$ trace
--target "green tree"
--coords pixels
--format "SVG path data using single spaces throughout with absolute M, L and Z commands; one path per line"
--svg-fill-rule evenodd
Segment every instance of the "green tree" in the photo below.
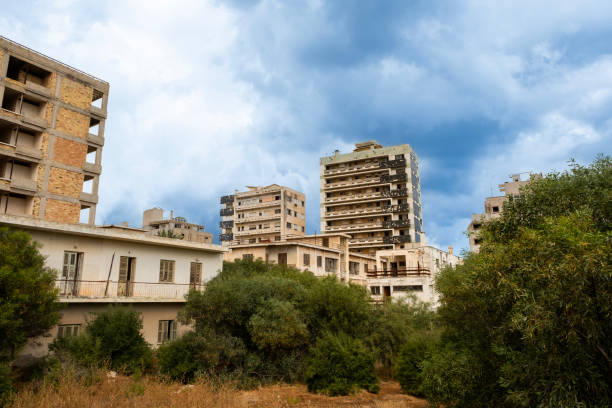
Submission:
M 483 243 L 479 254 L 470 254 L 459 267 L 444 270 L 437 279 L 441 305 L 438 311 L 443 330 L 440 347 L 423 364 L 423 388 L 430 401 L 452 407 L 524 406 L 531 407 L 610 406 L 610 391 L 612 340 L 612 247 L 610 223 L 612 208 L 612 174 L 610 157 L 600 157 L 588 168 L 573 164 L 571 170 L 562 174 L 553 174 L 529 184 L 520 197 L 509 200 L 500 218 L 484 225 L 481 235 Z
M 54 284 L 57 275 L 56 272 L 44 266 L 44 258 L 38 251 L 39 245 L 33 241 L 27 232 L 10 230 L 4 227 L 0 227 L 0 334 L 0 363 L 11 361 L 26 343 L 28 339 L 42 335 L 55 325 L 59 319 L 60 305 L 57 301 L 57 295 Z
M 157 233 L 157 236 L 175 239 L 180 239 L 180 240 L 184 239 L 184 234 L 180 233 L 176 233 L 171 229 L 167 230 L 162 230 Z

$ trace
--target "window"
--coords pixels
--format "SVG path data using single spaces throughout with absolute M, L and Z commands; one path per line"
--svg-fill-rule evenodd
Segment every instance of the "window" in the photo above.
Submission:
M 305 232 L 305 228 L 303 225 L 301 228 L 302 233 L 303 232 Z
M 287 253 L 279 253 L 278 256 L 278 264 L 281 265 L 287 265 Z
M 422 292 L 423 290 L 423 286 L 421 285 L 407 285 L 403 286 L 393 286 L 393 290 L 394 292 L 407 291 L 418 291 Z
M 359 263 L 357 262 L 349 262 L 349 274 L 354 275 L 359 275 Z
M 177 338 L 177 322 L 174 320 L 160 320 L 158 328 L 158 343 L 164 343 L 162 342 L 173 340 Z
M 254 254 L 243 254 L 242 257 L 243 260 L 248 260 L 252 261 L 254 256 L 252 255 Z
M 492 209 L 494 213 L 495 213 L 499 212 L 499 208 L 498 206 L 494 206 Z
M 279 236 L 275 236 L 274 239 L 276 241 L 280 241 L 281 239 L 281 237 Z
M 370 288 L 372 296 L 373 295 L 381 295 L 380 286 L 371 286 Z
M 190 287 L 196 289 L 194 288 L 198 288 L 201 284 L 202 278 L 202 263 L 198 262 L 191 262 L 190 267 Z
M 325 261 L 325 271 L 328 272 L 336 272 L 337 270 L 337 268 L 338 260 L 333 258 L 327 258 L 326 256 Z
M 323 238 L 322 241 L 322 245 L 325 247 L 329 247 L 329 238 Z
M 317 256 L 317 267 L 320 267 L 318 268 L 322 267 L 322 256 Z
M 287 222 L 287 228 L 290 229 L 291 229 L 292 225 L 291 223 Z
M 80 271 L 82 262 L 83 254 L 69 251 L 65 251 L 64 254 L 63 265 L 60 286 L 60 295 L 77 295 L 78 291 L 78 282 L 80 278 Z
M 303 265 L 305 266 L 309 266 L 310 264 L 310 254 L 303 254 Z
M 174 282 L 175 261 L 173 260 L 160 260 L 160 267 L 159 282 Z
M 68 336 L 73 336 L 78 335 L 80 328 L 80 324 L 64 324 L 62 325 L 58 325 L 57 339 L 58 338 L 62 338 Z
M 274 214 L 280 214 L 281 213 L 281 209 L 275 209 Z

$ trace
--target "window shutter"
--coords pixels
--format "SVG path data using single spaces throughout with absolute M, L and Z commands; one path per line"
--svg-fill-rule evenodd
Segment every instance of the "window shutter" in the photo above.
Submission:
M 161 343 L 163 340 L 163 325 L 164 321 L 160 320 L 159 322 L 158 331 L 158 343 Z
M 125 256 L 121 256 L 120 258 L 119 277 L 119 279 L 118 277 L 119 282 L 126 282 L 127 280 L 128 262 L 129 258 Z
M 164 281 L 164 260 L 160 260 L 160 265 L 159 280 L 160 282 Z M 161 325 L 161 320 L 160 323 Z
M 171 320 L 173 321 L 170 321 L 171 326 L 170 339 L 173 340 L 177 338 L 177 321 L 175 320 Z
M 169 282 L 174 282 L 174 273 L 175 261 L 169 261 Z

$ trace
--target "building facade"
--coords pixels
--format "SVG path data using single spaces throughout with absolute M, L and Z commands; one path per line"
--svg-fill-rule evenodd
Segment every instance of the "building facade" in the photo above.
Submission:
M 455 266 L 461 263 L 462 259 L 452 253 L 452 246 L 447 252 L 434 247 L 417 244 L 408 244 L 404 249 L 388 250 L 381 250 L 376 252 L 376 267 L 367 272 L 367 284 L 374 300 L 383 300 L 389 298 L 399 299 L 413 297 L 420 301 L 428 303 L 435 307 L 438 305 L 438 294 L 434 288 L 435 278 L 445 266 Z
M 160 208 L 153 208 L 143 211 L 143 228 L 149 235 L 172 234 L 182 236 L 181 239 L 194 242 L 209 243 L 213 243 L 213 238 L 212 234 L 205 231 L 204 225 L 190 223 L 183 217 L 175 217 L 172 210 L 169 218 L 164 218 L 164 210 Z
M 50 336 L 37 339 L 29 344 L 22 354 L 37 356 L 46 354 L 48 344 L 56 337 L 68 334 L 76 334 L 86 326 L 87 319 L 94 313 L 111 304 L 130 305 L 142 314 L 144 338 L 154 347 L 162 342 L 176 337 L 184 328 L 178 324 L 177 313 L 184 306 L 189 290 L 203 290 L 207 281 L 216 276 L 221 269 L 224 249 L 216 245 L 167 238 L 148 236 L 143 230 L 118 226 L 107 226 L 101 227 L 60 223 L 3 214 L 0 218 L 0 224 L 28 232 L 41 246 L 40 251 L 46 258 L 46 265 L 57 272 L 56 286 L 59 292 L 59 301 L 65 304 L 59 324 L 50 331 Z
M 219 238 L 223 246 L 232 247 L 237 245 L 278 242 L 291 237 L 300 237 L 305 235 L 305 198 L 304 194 L 290 188 L 274 184 L 266 187 L 248 187 L 248 191 L 235 193 L 221 197 L 222 208 L 219 213 L 222 218 L 220 223 L 221 233 Z
M 409 145 L 383 147 L 375 141 L 357 143 L 352 153 L 340 154 L 337 150 L 335 155 L 320 159 L 321 200 L 321 233 L 345 233 L 351 236 L 349 243 L 351 251 L 374 256 L 377 250 L 401 249 L 408 243 L 424 243 L 424 235 L 422 227 L 419 171 L 417 155 Z
M 0 214 L 23 215 L 45 220 L 73 223 L 82 222 L 94 225 L 98 191 L 109 87 L 108 83 L 4 38 L 0 37 L 0 179 Z
M 511 181 L 498 185 L 499 191 L 505 194 L 501 196 L 494 196 L 485 198 L 484 207 L 485 212 L 478 214 L 472 214 L 472 220 L 468 227 L 468 233 L 470 248 L 470 252 L 479 252 L 480 244 L 479 231 L 483 223 L 500 216 L 503 212 L 503 207 L 505 202 L 509 196 L 519 196 L 520 190 L 532 180 L 541 177 L 541 174 L 533 174 L 529 173 L 529 179 L 525 180 L 521 180 L 521 174 L 511 174 Z
M 238 259 L 260 259 L 265 261 L 296 268 L 300 270 L 313 272 L 315 276 L 322 277 L 332 275 L 337 276 L 342 282 L 349 282 L 365 286 L 368 271 L 375 269 L 376 258 L 363 254 L 349 252 L 348 241 L 350 237 L 345 234 L 327 234 L 325 235 L 310 235 L 302 237 L 288 238 L 280 242 L 245 244 L 236 245 L 224 254 L 224 260 L 231 261 Z

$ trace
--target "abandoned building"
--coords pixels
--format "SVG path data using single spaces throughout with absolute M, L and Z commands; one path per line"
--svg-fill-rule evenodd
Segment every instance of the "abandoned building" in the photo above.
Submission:
M 321 204 L 321 233 L 345 233 L 351 236 L 349 243 L 351 251 L 375 256 L 377 250 L 401 249 L 408 243 L 424 243 L 424 234 L 422 228 L 420 190 L 418 162 L 416 154 L 408 144 L 382 148 L 375 140 L 362 143 L 357 143 L 353 152 L 341 155 L 337 150 L 334 155 L 320 159 Z
M 471 252 L 479 252 L 480 244 L 479 231 L 483 223 L 500 216 L 503 212 L 503 207 L 505 202 L 509 196 L 518 196 L 521 189 L 534 179 L 541 178 L 542 175 L 528 172 L 510 175 L 511 181 L 498 185 L 499 191 L 504 193 L 504 195 L 498 196 L 493 196 L 485 198 L 484 206 L 485 212 L 478 214 L 472 214 L 472 220 L 468 227 L 468 233 L 470 249 Z M 528 180 L 521 180 L 521 174 L 529 174 Z
M 232 195 L 221 196 L 220 202 L 223 206 L 220 211 L 221 220 L 220 225 L 222 232 L 219 238 L 223 246 L 232 247 L 238 245 L 284 241 L 286 238 L 305 235 L 305 197 L 303 193 L 277 184 L 273 184 L 266 187 L 260 187 L 248 186 L 248 191 L 242 192 L 237 191 Z
M 142 220 L 143 229 L 150 235 L 166 235 L 171 234 L 184 240 L 205 243 L 213 243 L 213 235 L 205 231 L 204 225 L 190 223 L 183 217 L 175 217 L 172 210 L 169 217 L 164 217 L 164 210 L 160 208 L 151 208 L 143 212 L 143 222 Z
M 95 223 L 96 205 L 98 201 L 98 185 L 101 172 L 101 162 L 109 87 L 108 83 L 4 38 L 0 37 L 0 177 L 0 214 L 25 215 L 40 219 L 70 223 Z

